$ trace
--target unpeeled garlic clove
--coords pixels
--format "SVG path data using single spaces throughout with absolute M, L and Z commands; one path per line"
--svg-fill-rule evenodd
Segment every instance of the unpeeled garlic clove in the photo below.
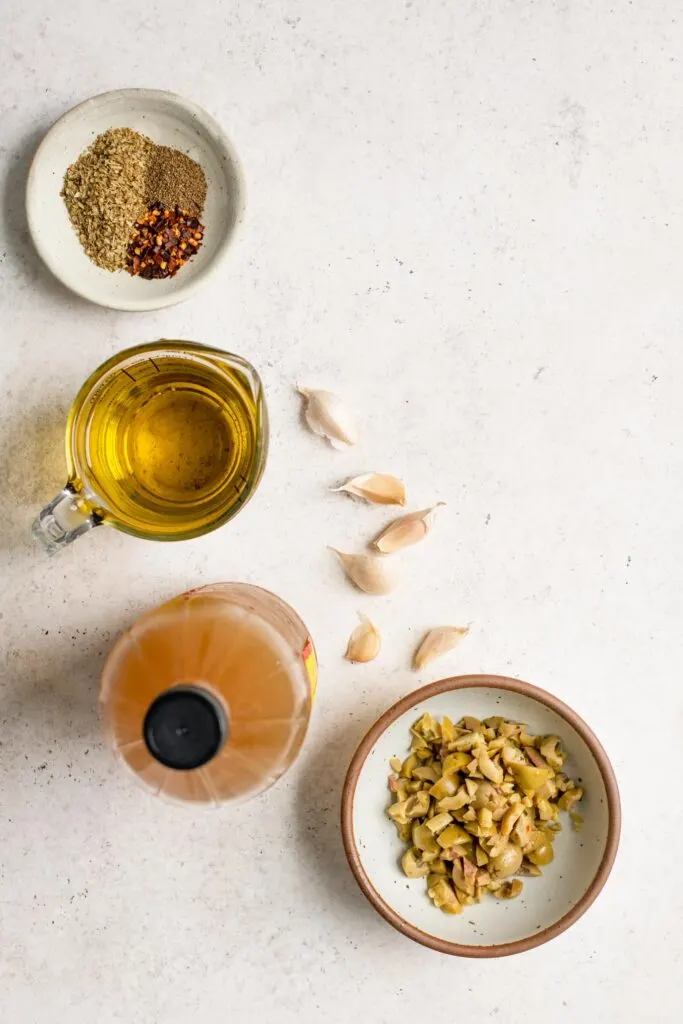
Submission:
M 334 492 L 343 492 L 361 498 L 370 503 L 393 505 L 404 505 L 406 500 L 406 492 L 404 482 L 392 475 L 373 473 L 369 473 L 351 479 L 338 488 L 334 488 Z
M 307 424 L 313 432 L 327 439 L 332 446 L 342 450 L 355 444 L 358 439 L 357 431 L 351 414 L 344 402 L 337 396 L 331 392 L 324 390 L 316 390 L 297 386 L 297 390 L 305 398 L 306 402 L 304 413 Z
M 345 654 L 347 660 L 357 663 L 366 663 L 376 658 L 379 653 L 381 645 L 381 638 L 378 630 L 366 615 L 359 613 L 361 621 L 350 636 Z
M 435 628 L 427 633 L 416 650 L 413 660 L 413 669 L 421 670 L 434 660 L 456 647 L 459 643 L 469 632 L 469 627 L 461 627 L 446 626 Z
M 432 527 L 437 509 L 445 505 L 444 501 L 440 502 L 430 508 L 407 514 L 393 521 L 373 540 L 372 546 L 383 554 L 390 554 L 419 542 L 425 537 Z
M 383 559 L 379 556 L 368 554 L 350 554 L 341 552 L 336 549 L 331 548 L 338 558 L 348 578 L 361 590 L 369 594 L 382 595 L 389 593 L 397 586 L 400 580 L 400 574 L 396 562 Z

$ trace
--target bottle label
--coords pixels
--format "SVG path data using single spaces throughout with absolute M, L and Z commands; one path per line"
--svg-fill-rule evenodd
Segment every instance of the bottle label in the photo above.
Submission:
M 318 677 L 318 669 L 316 656 L 310 636 L 304 646 L 302 653 L 302 657 L 309 679 L 311 690 L 311 701 L 315 699 Z

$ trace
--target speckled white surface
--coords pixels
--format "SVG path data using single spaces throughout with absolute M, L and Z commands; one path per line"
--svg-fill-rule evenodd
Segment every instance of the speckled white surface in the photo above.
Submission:
M 678 1014 L 682 895 L 675 854 L 683 834 L 670 787 L 655 780 L 679 777 L 681 512 L 681 207 L 683 40 L 678 4 L 485 2 L 232 2 L 91 4 L 7 0 L 0 42 L 4 214 L 0 228 L 3 662 L 0 723 L 0 1005 L 7 1024 L 181 1024 L 227 1020 L 388 1024 L 415 1019 L 425 992 L 447 986 L 460 1019 L 526 1024 L 531 1019 L 666 1024 Z M 455 961 L 415 946 L 391 930 L 365 903 L 343 862 L 337 820 L 343 769 L 360 736 L 387 704 L 419 683 L 454 670 L 516 674 L 556 692 L 591 723 L 614 760 L 624 804 L 624 837 L 612 879 L 591 912 L 554 944 L 499 963 Z M 245 808 L 196 816 L 154 800 L 130 784 L 98 740 L 96 693 L 100 667 L 116 633 L 143 610 L 192 584 L 234 577 L 276 589 L 309 623 L 322 659 L 315 721 L 301 760 L 283 784 Z M 48 278 L 27 243 L 21 196 L 30 155 L 45 128 L 67 108 L 95 92 L 132 85 L 177 89 L 204 106 L 223 123 L 244 161 L 249 201 L 244 233 L 219 279 L 186 305 L 151 315 L 115 314 L 79 303 Z M 163 336 L 195 338 L 241 352 L 261 368 L 274 424 L 271 462 L 258 496 L 237 521 L 215 535 L 174 547 L 148 545 L 101 528 L 52 562 L 29 545 L 33 512 L 63 484 L 60 425 L 83 376 L 119 347 Z M 388 599 L 368 600 L 348 590 L 325 544 L 354 545 L 386 518 L 325 491 L 344 474 L 375 468 L 405 473 L 415 508 L 439 498 L 450 503 L 428 543 L 410 558 L 408 583 Z M 335 386 L 355 401 L 365 436 L 358 450 L 340 455 L 301 431 L 292 381 Z M 405 666 L 419 631 L 449 620 L 473 623 L 467 642 L 432 674 L 416 677 Z M 359 606 L 371 610 L 386 636 L 381 662 L 354 669 L 339 657 Z M 647 828 L 663 821 L 666 857 L 652 864 Z M 646 729 L 648 773 L 638 753 Z

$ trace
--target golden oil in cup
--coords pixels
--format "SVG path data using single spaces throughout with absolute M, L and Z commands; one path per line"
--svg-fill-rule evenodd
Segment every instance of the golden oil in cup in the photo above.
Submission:
M 240 357 L 190 342 L 164 341 L 128 349 L 104 363 L 83 385 L 69 414 L 66 430 L 68 481 L 62 492 L 38 515 L 33 531 L 51 553 L 101 523 L 152 540 L 178 540 L 198 536 L 228 522 L 253 494 L 264 470 L 268 441 L 267 415 L 261 382 L 254 368 Z

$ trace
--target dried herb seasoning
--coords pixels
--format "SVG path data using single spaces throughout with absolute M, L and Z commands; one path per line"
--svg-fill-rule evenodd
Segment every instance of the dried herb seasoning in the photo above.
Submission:
M 200 248 L 205 230 L 199 219 L 189 212 L 176 207 L 171 210 L 158 203 L 153 203 L 145 215 L 135 223 L 127 250 L 126 267 L 132 275 L 148 279 L 160 279 L 174 276 L 177 272 Z
M 74 228 L 87 255 L 101 268 L 111 271 L 123 269 L 131 226 L 146 208 L 149 158 L 154 145 L 146 136 L 127 128 L 110 129 L 99 136 L 66 171 L 62 194 Z

